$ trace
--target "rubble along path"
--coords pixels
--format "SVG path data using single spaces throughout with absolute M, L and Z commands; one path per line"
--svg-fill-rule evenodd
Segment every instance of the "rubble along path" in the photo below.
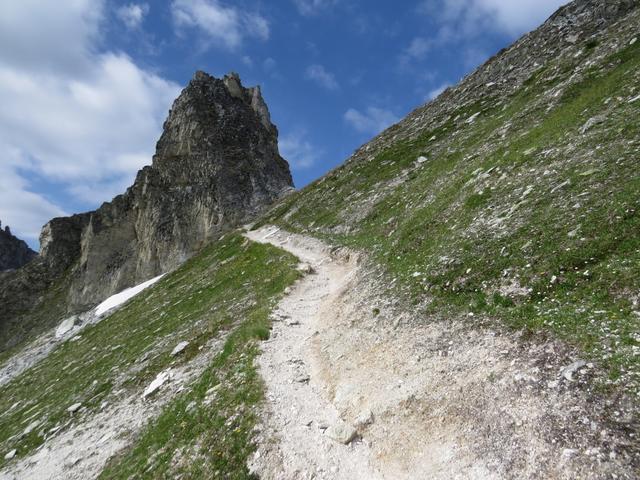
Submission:
M 384 290 L 359 263 L 357 256 L 343 249 L 333 249 L 319 240 L 267 226 L 245 234 L 252 241 L 272 244 L 297 256 L 302 263 L 300 269 L 308 274 L 295 284 L 273 312 L 274 328 L 257 363 L 266 385 L 266 401 L 257 436 L 258 448 L 248 467 L 262 479 L 292 480 L 313 479 L 435 479 L 634 478 L 633 460 L 623 449 L 633 439 L 608 428 L 605 407 L 580 384 L 593 376 L 594 366 L 578 359 L 575 352 L 556 341 L 524 341 L 517 333 L 509 334 L 459 320 L 450 321 L 419 318 L 376 293 Z

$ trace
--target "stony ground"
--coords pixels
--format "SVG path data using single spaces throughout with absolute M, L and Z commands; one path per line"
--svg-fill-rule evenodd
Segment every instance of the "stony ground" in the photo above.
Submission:
M 20 460 L 4 471 L 0 471 L 0 480 L 53 480 L 66 479 L 80 480 L 98 477 L 109 459 L 122 450 L 131 445 L 133 438 L 150 422 L 159 415 L 167 404 L 184 390 L 190 388 L 192 382 L 200 376 L 211 361 L 220 351 L 224 343 L 224 336 L 211 341 L 202 349 L 203 353 L 195 357 L 191 362 L 166 370 L 166 379 L 160 392 L 156 391 L 145 397 L 130 391 L 122 390 L 108 402 L 104 402 L 98 413 L 88 412 L 81 408 L 73 414 L 79 418 L 67 429 L 37 450 L 34 454 Z M 123 376 L 133 376 L 135 372 L 126 372 Z
M 589 389 L 598 372 L 592 364 L 582 361 L 572 349 L 541 337 L 530 338 L 471 323 L 462 319 L 417 318 L 395 301 L 381 296 L 383 280 L 343 250 L 334 250 L 319 241 L 268 227 L 249 233 L 250 239 L 273 244 L 296 255 L 313 270 L 282 300 L 274 314 L 276 321 L 270 340 L 264 343 L 259 366 L 268 388 L 258 449 L 249 465 L 262 479 L 345 478 L 352 479 L 432 479 L 637 478 L 637 439 L 625 423 L 631 420 L 634 408 L 600 398 Z

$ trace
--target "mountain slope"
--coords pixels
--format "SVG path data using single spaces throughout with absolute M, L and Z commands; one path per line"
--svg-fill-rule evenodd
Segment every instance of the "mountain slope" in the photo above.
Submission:
M 425 313 L 460 313 L 498 319 L 513 327 L 547 330 L 573 343 L 608 367 L 611 382 L 632 393 L 640 388 L 640 366 L 637 353 L 640 346 L 640 269 L 640 185 L 637 173 L 640 131 L 640 41 L 636 38 L 640 20 L 636 2 L 582 1 L 564 7 L 539 29 L 524 37 L 436 100 L 420 108 L 357 151 L 344 165 L 287 200 L 264 220 L 294 231 L 306 232 L 370 252 L 387 271 L 398 289 L 408 294 Z
M 638 391 L 640 237 L 638 164 L 640 119 L 640 9 L 631 1 L 577 0 L 438 98 L 362 147 L 344 165 L 308 187 L 285 198 L 258 222 L 282 228 L 251 231 L 248 237 L 285 248 L 314 264 L 296 267 L 297 259 L 276 247 L 254 244 L 234 233 L 220 239 L 114 313 L 53 350 L 48 357 L 0 388 L 0 478 L 90 478 L 254 478 L 247 463 L 265 478 L 519 478 L 636 478 L 640 462 Z M 140 398 L 156 379 L 166 381 L 154 395 Z M 183 353 L 171 354 L 182 339 L 190 341 Z M 269 336 L 270 320 L 277 321 L 267 345 L 257 343 Z
M 242 469 L 246 452 L 231 448 L 238 442 L 249 448 L 246 438 L 254 425 L 250 410 L 259 397 L 261 386 L 250 366 L 258 350 L 252 339 L 268 337 L 268 315 L 284 289 L 298 277 L 294 257 L 270 247 L 251 244 L 238 235 L 232 235 L 213 245 L 96 325 L 90 326 L 57 348 L 45 359 L 7 384 L 0 386 L 0 469 L 7 460 L 3 455 L 16 449 L 17 456 L 11 465 L 13 474 L 21 478 L 91 478 L 102 469 L 107 457 L 127 444 L 121 438 L 137 433 L 137 429 L 161 413 L 163 407 L 180 409 L 178 416 L 170 415 L 171 433 L 175 435 L 189 402 L 184 396 L 170 403 L 185 388 L 202 400 L 209 389 L 223 382 L 231 397 L 242 396 L 246 410 L 238 430 L 233 430 L 228 441 L 228 456 L 218 461 L 233 462 L 233 468 Z M 207 405 L 193 419 L 201 430 L 212 428 L 225 431 L 225 420 L 234 413 L 216 403 Z M 140 396 L 160 372 L 168 372 L 168 384 L 158 394 L 142 400 Z M 173 452 L 168 450 L 158 457 L 158 468 L 165 468 Z M 172 355 L 172 350 L 182 341 L 190 342 L 182 354 Z M 41 450 L 35 460 L 30 455 L 43 444 L 56 454 L 50 456 L 47 449 Z M 84 459 L 77 470 L 67 468 L 77 459 Z M 214 431 L 199 431 L 206 438 Z M 202 423 L 199 417 L 207 415 L 208 423 Z M 186 432 L 194 436 L 197 432 L 190 427 Z M 230 402 L 230 408 L 237 408 L 237 401 Z M 221 449 L 220 438 L 212 438 Z M 79 403 L 78 411 L 68 408 Z M 135 404 L 139 410 L 128 411 Z M 242 380 L 243 370 L 248 376 Z

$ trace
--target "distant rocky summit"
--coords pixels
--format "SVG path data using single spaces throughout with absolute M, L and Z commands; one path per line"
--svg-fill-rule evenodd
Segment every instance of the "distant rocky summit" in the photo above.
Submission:
M 37 256 L 37 253 L 30 249 L 26 243 L 12 234 L 9 226 L 5 226 L 2 230 L 0 221 L 0 271 L 20 268 Z
M 133 185 L 123 194 L 104 204 L 95 211 L 52 220 L 44 226 L 40 237 L 41 254 L 34 268 L 6 280 L 0 287 L 0 341 L 8 323 L 16 323 L 18 317 L 28 317 L 34 303 L 42 300 L 42 290 L 59 280 L 65 282 L 62 304 L 69 313 L 89 308 L 110 295 L 175 267 L 225 231 L 246 221 L 294 187 L 288 163 L 278 153 L 278 129 L 271 123 L 269 111 L 258 87 L 244 88 L 238 74 L 232 73 L 219 80 L 199 70 L 174 103 L 166 121 L 151 165 L 139 171 Z

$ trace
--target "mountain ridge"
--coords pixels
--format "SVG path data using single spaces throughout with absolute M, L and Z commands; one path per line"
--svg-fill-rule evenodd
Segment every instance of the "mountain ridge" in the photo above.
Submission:
M 0 221 L 0 271 L 7 270 L 13 270 L 23 266 L 37 256 L 37 253 L 34 251 L 22 240 L 13 235 L 8 225 L 2 229 Z

